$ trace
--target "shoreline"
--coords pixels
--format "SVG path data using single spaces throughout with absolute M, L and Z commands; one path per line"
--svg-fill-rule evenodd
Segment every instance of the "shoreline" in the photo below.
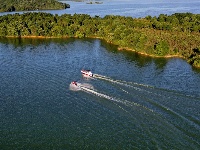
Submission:
M 4 36 L 7 38 L 25 38 L 23 39 L 28 38 L 32 39 L 30 38 L 37 39 L 52 39 L 65 38 L 70 38 L 66 36 L 67 37 L 56 37 L 42 36 Z
M 106 42 L 111 44 L 114 45 L 118 46 L 117 50 L 119 51 L 123 51 L 123 50 L 127 51 L 131 51 L 137 53 L 141 55 L 143 55 L 155 58 L 181 58 L 187 61 L 187 63 L 188 63 L 187 59 L 182 56 L 178 55 L 174 55 L 158 56 L 154 55 L 145 53 L 146 52 L 139 52 L 135 50 L 128 47 L 120 47 L 120 46 L 106 40 L 100 37 L 96 37 L 92 36 L 93 37 L 86 37 L 84 38 L 98 39 L 106 41 Z M 30 39 L 62 39 L 75 38 L 79 38 L 74 36 L 74 37 L 63 36 L 59 37 L 49 36 L 4 36 L 7 38 L 15 38 Z M 191 65 L 191 66 L 196 68 L 200 68 L 200 67 Z
M 128 51 L 132 51 L 138 53 L 138 54 L 152 57 L 159 58 L 181 58 L 186 59 L 182 56 L 178 55 L 173 55 L 159 56 L 154 55 L 145 53 L 146 52 L 139 52 L 133 49 L 126 47 L 118 47 L 118 50 L 121 51 L 125 50 Z

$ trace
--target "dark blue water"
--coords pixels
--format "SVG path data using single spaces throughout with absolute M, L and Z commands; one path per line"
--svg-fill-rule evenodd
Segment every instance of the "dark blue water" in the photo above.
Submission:
M 117 51 L 117 47 L 96 39 L 48 39 L 44 40 L 40 39 L 5 39 L 0 39 L 0 132 L 0 149 L 200 149 L 200 113 L 199 109 L 200 103 L 200 70 L 191 67 L 185 60 L 177 58 L 154 58 L 143 56 L 133 52 Z M 69 85 L 74 79 L 83 85 L 88 85 L 93 86 L 93 89 L 82 89 L 78 91 L 71 91 Z M 84 68 L 90 69 L 95 73 L 95 77 L 89 79 L 83 78 L 79 71 Z
M 145 17 L 149 15 L 153 16 L 157 16 L 160 14 L 166 14 L 170 15 L 176 13 L 186 12 L 190 12 L 196 14 L 200 14 L 200 1 L 196 0 L 187 0 L 183 1 L 175 0 L 174 1 L 168 0 L 163 1 L 155 0 L 150 0 L 152 1 L 146 0 L 139 1 L 135 0 L 103 0 L 103 4 L 88 4 L 85 2 L 61 1 L 70 4 L 70 8 L 69 9 L 61 10 L 46 10 L 41 12 L 47 12 L 49 13 L 61 15 L 66 13 L 69 14 L 88 14 L 92 16 L 99 15 L 97 16 L 103 17 L 106 15 L 114 15 L 129 16 L 138 18 L 139 17 Z M 0 13 L 0 15 L 17 13 L 15 12 L 11 12 L 11 13 L 6 12 L 4 13 Z M 22 12 L 16 12 L 18 13 L 24 13 Z

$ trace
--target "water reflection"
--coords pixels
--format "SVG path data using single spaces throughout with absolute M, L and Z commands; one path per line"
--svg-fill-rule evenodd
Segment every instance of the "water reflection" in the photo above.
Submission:
M 118 48 L 117 46 L 106 42 L 107 41 L 102 40 L 101 42 L 101 46 L 105 47 L 108 51 L 109 52 L 117 54 L 121 54 L 130 62 L 135 62 L 137 66 L 141 68 L 146 66 L 150 64 L 154 61 L 158 69 L 163 69 L 167 63 L 167 59 L 163 58 L 155 58 L 148 56 L 139 54 L 139 53 L 132 51 L 123 50 L 119 50 L 116 48 Z
M 169 59 L 165 58 L 154 58 L 154 61 L 156 66 L 156 70 L 164 70 L 165 67 Z
M 123 53 L 126 57 L 127 60 L 131 61 L 135 61 L 137 65 L 137 66 L 141 68 L 146 66 L 150 64 L 152 62 L 152 58 L 144 55 L 142 55 L 136 52 L 127 51 L 123 51 L 120 53 Z
M 165 67 L 170 60 L 172 58 L 156 58 L 144 55 L 142 55 L 136 52 L 123 50 L 119 51 L 117 48 L 119 47 L 116 45 L 114 45 L 105 41 L 105 40 L 94 39 L 88 38 L 83 39 L 69 38 L 38 38 L 6 38 L 0 37 L 0 43 L 4 44 L 7 46 L 5 47 L 13 46 L 16 51 L 22 52 L 28 48 L 30 51 L 35 50 L 35 47 L 38 51 L 37 47 L 41 45 L 47 47 L 51 44 L 61 47 L 59 48 L 61 51 L 64 50 L 66 46 L 67 47 L 68 44 L 76 42 L 87 43 L 92 44 L 90 45 L 94 44 L 94 41 L 99 41 L 97 42 L 101 44 L 96 46 L 99 46 L 104 47 L 107 51 L 107 52 L 118 55 L 119 54 L 120 54 L 126 58 L 129 62 L 133 62 L 135 63 L 137 67 L 141 68 L 149 65 L 153 63 L 155 64 L 156 71 L 157 70 L 164 70 Z M 192 67 L 192 70 L 196 72 L 196 73 L 200 73 L 200 69 Z M 94 46 L 93 46 L 94 48 L 96 47 Z
M 50 38 L 6 38 L 1 37 L 0 39 L 0 43 L 6 44 L 10 44 L 16 48 L 19 47 L 28 46 L 32 45 L 30 46 L 48 45 L 53 42 L 53 43 L 57 43 L 62 45 L 62 44 L 71 42 L 75 42 L 73 41 L 76 39 L 70 38 L 66 40 L 66 39 Z
M 199 74 L 200 74 L 200 68 L 192 67 L 192 70 Z

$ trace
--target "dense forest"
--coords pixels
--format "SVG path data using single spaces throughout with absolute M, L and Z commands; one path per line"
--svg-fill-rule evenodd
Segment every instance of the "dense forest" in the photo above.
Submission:
M 0 0 L 0 12 L 7 12 L 18 11 L 22 11 L 39 10 L 47 10 L 64 9 L 68 8 L 71 6 L 68 4 L 62 3 L 55 0 Z
M 5 37 L 21 37 L 32 36 L 55 37 L 76 37 L 80 38 L 89 37 L 100 38 L 119 46 L 119 49 L 130 49 L 140 53 L 143 53 L 154 56 L 177 56 L 184 57 L 192 66 L 200 67 L 200 14 L 182 13 L 177 13 L 169 16 L 162 14 L 157 17 L 148 16 L 144 18 L 135 18 L 129 17 L 108 15 L 102 18 L 98 16 L 93 17 L 83 14 L 73 14 L 75 15 L 66 14 L 59 16 L 41 12 L 39 13 L 33 13 L 17 14 L 0 16 L 0 36 Z

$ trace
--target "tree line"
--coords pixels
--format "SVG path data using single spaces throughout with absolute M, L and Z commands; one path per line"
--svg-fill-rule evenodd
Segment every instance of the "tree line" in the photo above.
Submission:
M 68 4 L 59 2 L 55 0 L 0 0 L 0 12 L 6 12 L 19 11 L 23 11 L 40 10 L 48 10 L 61 9 L 65 9 L 70 7 L 70 5 Z
M 194 66 L 200 67 L 200 14 L 182 13 L 176 13 L 169 16 L 162 14 L 157 17 L 148 16 L 144 18 L 135 18 L 129 17 L 108 15 L 102 18 L 98 16 L 91 17 L 90 15 L 82 14 L 76 14 L 72 15 L 68 14 L 64 14 L 60 16 L 40 12 L 38 13 L 29 13 L 8 15 L 0 16 L 0 36 L 4 37 L 9 36 L 21 37 L 24 36 L 33 36 L 56 37 L 62 38 L 63 37 L 76 37 L 80 38 L 89 37 L 100 38 L 119 46 L 119 48 L 126 49 L 132 49 L 138 52 L 156 56 L 164 56 L 175 55 L 183 57 L 191 64 Z

